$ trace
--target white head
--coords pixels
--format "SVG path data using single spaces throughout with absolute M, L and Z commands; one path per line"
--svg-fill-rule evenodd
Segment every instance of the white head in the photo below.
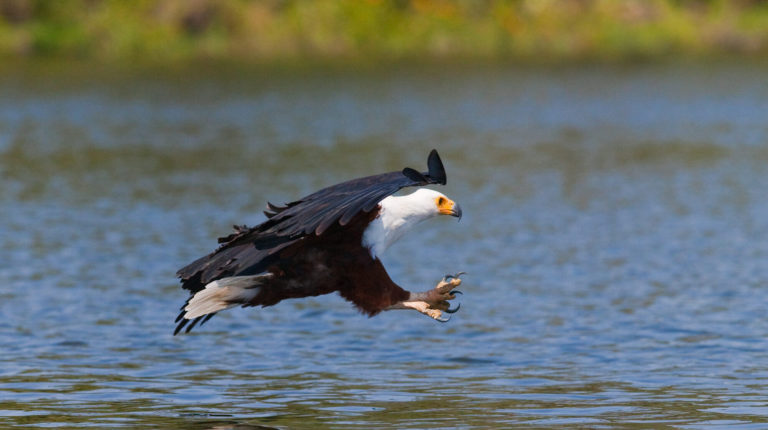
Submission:
M 422 188 L 408 195 L 402 196 L 390 196 L 382 200 L 379 204 L 379 216 L 369 224 L 364 233 L 362 245 L 368 247 L 374 257 L 380 255 L 409 229 L 420 222 L 438 215 L 449 215 L 460 218 L 462 214 L 460 206 L 440 192 Z

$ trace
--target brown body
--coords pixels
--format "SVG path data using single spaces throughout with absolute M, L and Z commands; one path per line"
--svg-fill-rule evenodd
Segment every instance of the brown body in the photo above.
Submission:
M 268 268 L 268 272 L 274 275 L 262 284 L 259 294 L 244 306 L 270 306 L 286 299 L 328 294 L 338 291 L 341 296 L 355 304 L 365 314 L 372 316 L 392 305 L 408 298 L 409 293 L 394 283 L 379 260 L 372 257 L 368 249 L 362 246 L 363 232 L 378 211 L 367 213 L 361 213 L 345 226 L 336 225 L 328 229 L 321 237 L 309 236 L 279 252 L 277 262 Z

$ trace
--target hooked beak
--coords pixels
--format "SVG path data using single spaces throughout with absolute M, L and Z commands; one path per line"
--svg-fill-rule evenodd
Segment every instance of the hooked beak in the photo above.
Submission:
M 461 219 L 462 214 L 462 210 L 459 204 L 449 199 L 444 197 L 440 197 L 436 202 L 438 206 L 438 210 L 439 214 L 444 215 L 450 215 L 457 218 Z
M 454 203 L 454 205 L 450 213 L 451 216 L 459 218 L 459 222 L 461 219 L 462 215 L 462 211 L 461 207 L 458 203 Z

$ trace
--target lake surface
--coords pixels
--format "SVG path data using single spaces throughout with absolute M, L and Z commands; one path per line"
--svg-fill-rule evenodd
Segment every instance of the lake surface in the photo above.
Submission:
M 21 65 L 0 72 L 0 427 L 161 427 L 215 429 L 282 428 L 498 428 L 509 427 L 766 428 L 768 415 L 768 64 L 680 64 L 554 68 L 410 66 L 380 69 L 262 70 L 199 68 L 135 73 Z M 260 223 L 265 202 L 284 203 L 341 180 L 411 166 L 423 170 L 429 149 L 438 148 L 448 171 L 448 185 L 440 189 L 463 206 L 464 219 L 431 219 L 392 248 L 384 260 L 392 279 L 410 290 L 430 289 L 446 272 L 466 271 L 461 310 L 443 325 L 414 312 L 389 312 L 369 320 L 336 295 L 284 302 L 266 309 L 236 309 L 221 314 L 189 335 L 172 337 L 173 320 L 186 297 L 173 275 L 178 268 L 213 249 L 232 224 Z

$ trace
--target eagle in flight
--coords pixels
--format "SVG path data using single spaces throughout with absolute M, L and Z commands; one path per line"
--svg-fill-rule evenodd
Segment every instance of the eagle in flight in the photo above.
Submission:
M 460 218 L 462 213 L 459 205 L 441 193 L 423 187 L 408 195 L 392 196 L 399 190 L 406 187 L 446 184 L 446 174 L 437 150 L 432 150 L 428 158 L 428 171 L 421 173 L 413 168 L 355 179 L 322 189 L 296 201 L 280 206 L 267 203 L 266 221 L 253 227 L 234 226 L 235 232 L 219 239 L 220 247 L 213 252 L 187 265 L 177 272 L 184 289 L 189 290 L 190 296 L 181 308 L 174 335 L 186 327 L 187 333 L 199 323 L 204 323 L 219 311 L 238 306 L 272 306 L 285 299 L 315 296 L 336 292 L 371 317 L 385 310 L 414 309 L 440 322 L 446 322 L 458 308 L 451 309 L 448 301 L 455 298 L 462 273 L 447 275 L 430 291 L 414 293 L 403 289 L 391 280 L 379 258 L 386 249 L 412 227 L 420 222 L 438 215 L 447 215 Z

